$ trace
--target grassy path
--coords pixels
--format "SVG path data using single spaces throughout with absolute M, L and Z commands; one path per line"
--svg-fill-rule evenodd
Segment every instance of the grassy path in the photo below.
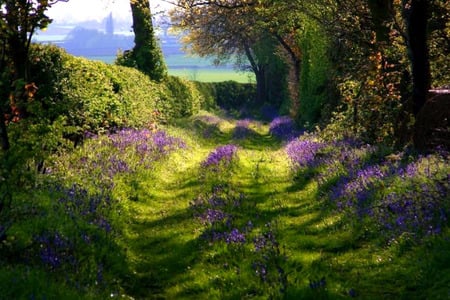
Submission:
M 177 128 L 175 134 L 188 139 L 189 149 L 164 162 L 164 166 L 143 177 L 138 188 L 139 200 L 133 203 L 132 210 L 133 219 L 128 230 L 129 257 L 132 263 L 131 268 L 136 276 L 130 282 L 135 284 L 129 287 L 134 296 L 145 298 L 170 298 L 207 296 L 214 292 L 207 286 L 210 279 L 202 257 L 201 244 L 198 239 L 200 231 L 189 209 L 189 203 L 199 194 L 205 190 L 204 183 L 199 180 L 199 167 L 202 160 L 216 147 L 228 143 L 239 144 L 239 161 L 231 181 L 235 188 L 246 195 L 248 200 L 255 203 L 255 209 L 252 213 L 265 222 L 276 219 L 282 211 L 288 209 L 292 198 L 300 197 L 304 191 L 289 191 L 290 185 L 288 165 L 280 144 L 269 136 L 267 126 L 254 126 L 255 134 L 249 139 L 232 140 L 233 121 L 222 120 L 213 126 L 216 131 L 213 136 L 206 139 L 202 137 L 209 124 L 200 119 L 183 129 Z
M 275 224 L 277 237 L 283 255 L 288 259 L 282 264 L 288 280 L 288 288 L 284 294 L 287 299 L 344 299 L 357 295 L 364 299 L 390 299 L 400 295 L 411 296 L 427 274 L 418 272 L 409 262 L 417 258 L 408 254 L 398 256 L 365 237 L 364 228 L 350 227 L 336 214 L 326 209 L 315 182 L 307 178 L 294 181 L 290 172 L 288 163 L 280 142 L 269 137 L 267 126 L 255 123 L 250 128 L 255 132 L 245 139 L 233 139 L 234 121 L 203 115 L 171 129 L 173 134 L 184 138 L 188 144 L 188 149 L 174 155 L 155 169 L 141 175 L 136 183 L 137 201 L 133 202 L 130 208 L 132 218 L 126 231 L 126 243 L 131 277 L 124 279 L 125 293 L 137 299 L 241 299 L 246 298 L 267 299 L 267 290 L 271 288 L 259 281 L 251 267 L 251 259 L 242 254 L 244 250 L 230 250 L 224 246 L 213 246 L 200 238 L 202 227 L 194 218 L 189 203 L 200 194 L 209 190 L 209 185 L 200 179 L 200 164 L 214 148 L 231 142 L 239 146 L 238 161 L 231 176 L 227 179 L 234 189 L 245 195 L 247 209 L 240 217 L 245 220 L 250 220 L 259 228 L 264 228 L 265 224 Z

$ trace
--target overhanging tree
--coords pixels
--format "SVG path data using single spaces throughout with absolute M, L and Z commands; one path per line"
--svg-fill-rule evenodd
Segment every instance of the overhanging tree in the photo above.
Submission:
M 179 0 L 176 9 L 171 12 L 172 23 L 184 34 L 183 41 L 186 46 L 186 49 L 202 57 L 214 57 L 216 65 L 226 61 L 235 55 L 239 60 L 239 68 L 244 69 L 249 65 L 249 68 L 255 75 L 257 87 L 257 102 L 265 102 L 265 89 L 267 61 L 258 56 L 255 50 L 257 44 L 261 43 L 264 38 L 262 35 L 261 28 L 257 26 L 257 14 L 253 3 L 248 4 L 244 1 L 208 1 L 204 2 L 200 1 L 193 1 Z M 239 58 L 244 56 L 248 59 L 246 64 Z
M 179 0 L 177 4 L 177 9 L 172 12 L 172 21 L 186 33 L 184 41 L 192 47 L 192 51 L 202 56 L 214 56 L 220 61 L 229 58 L 233 55 L 246 56 L 251 70 L 255 73 L 259 103 L 267 100 L 266 83 L 270 77 L 268 73 L 268 65 L 280 52 L 273 45 L 271 54 L 266 51 L 268 44 L 280 46 L 284 51 L 283 59 L 285 58 L 290 71 L 287 78 L 292 105 L 291 112 L 295 115 L 298 110 L 298 84 L 300 71 L 300 57 L 296 42 L 292 35 L 295 34 L 295 29 L 288 32 L 282 31 L 280 27 L 274 26 L 277 22 L 281 22 L 284 16 L 274 19 L 275 15 L 281 11 L 274 9 L 280 7 L 269 1 L 239 0 L 228 1 L 224 0 L 201 1 Z

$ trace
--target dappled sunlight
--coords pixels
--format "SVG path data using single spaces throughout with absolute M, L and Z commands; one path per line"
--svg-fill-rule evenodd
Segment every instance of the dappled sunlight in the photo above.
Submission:
M 368 214 L 364 205 L 395 199 L 400 192 L 412 198 L 401 185 L 413 187 L 419 175 L 424 177 L 420 192 L 433 201 L 446 188 L 443 182 L 434 187 L 427 176 L 444 177 L 447 166 L 442 158 L 436 156 L 425 157 L 403 166 L 374 163 L 376 148 L 367 146 L 355 147 L 335 141 L 330 145 L 314 136 L 305 134 L 287 143 L 270 132 L 269 125 L 250 119 L 238 120 L 225 116 L 203 113 L 169 126 L 158 128 L 158 134 L 147 131 L 124 130 L 106 137 L 95 137 L 65 160 L 55 162 L 54 174 L 67 170 L 66 177 L 88 185 L 89 191 L 75 185 L 71 188 L 57 188 L 67 195 L 59 200 L 59 210 L 74 217 L 74 207 L 93 226 L 113 242 L 109 249 L 122 249 L 121 256 L 106 262 L 121 270 L 116 276 L 120 289 L 115 293 L 139 299 L 263 298 L 267 297 L 293 299 L 342 299 L 359 295 L 363 298 L 384 298 L 413 293 L 426 274 L 425 264 L 443 264 L 448 255 L 433 248 L 433 254 L 428 254 L 427 246 L 422 246 L 411 232 L 388 238 L 376 231 L 379 216 L 406 207 L 389 202 L 381 203 L 392 210 Z M 50 257 L 53 246 L 61 256 L 71 246 L 63 234 L 41 234 L 42 243 L 47 245 L 48 262 L 58 265 Z M 101 210 L 98 199 L 108 199 L 119 213 L 111 224 L 106 220 L 111 215 L 106 208 Z M 389 181 L 389 196 L 378 200 L 377 188 L 384 188 L 382 180 L 397 173 L 401 175 Z M 441 214 L 432 215 L 434 206 L 428 205 L 422 210 L 427 221 L 444 220 Z M 416 266 L 410 266 L 410 261 L 420 259 L 411 249 L 418 249 L 423 261 Z M 120 236 L 108 232 L 120 223 Z M 102 173 L 98 165 L 107 167 L 108 174 Z M 99 272 L 103 272 L 103 265 L 93 265 Z M 391 219 L 401 226 L 404 219 Z M 86 235 L 89 244 L 96 235 Z M 103 188 L 103 194 L 90 193 Z M 78 199 L 75 205 L 66 199 Z M 125 168 L 116 167 L 119 160 Z M 120 156 L 112 156 L 111 152 L 119 152 Z M 436 234 L 436 242 L 444 243 Z M 361 192 L 373 190 L 373 195 Z M 443 245 L 442 249 L 450 249 L 450 245 Z M 97 182 L 88 181 L 91 175 Z M 141 156 L 142 150 L 150 156 Z M 389 281 L 400 284 L 385 284 Z

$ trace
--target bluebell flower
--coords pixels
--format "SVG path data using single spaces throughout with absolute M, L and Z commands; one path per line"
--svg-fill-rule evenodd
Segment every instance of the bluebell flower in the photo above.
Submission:
M 294 120 L 287 116 L 281 116 L 283 117 L 278 117 L 274 118 L 270 124 L 269 133 L 273 136 L 278 138 L 282 140 L 289 141 L 294 139 L 299 136 L 301 132 L 298 128 Z

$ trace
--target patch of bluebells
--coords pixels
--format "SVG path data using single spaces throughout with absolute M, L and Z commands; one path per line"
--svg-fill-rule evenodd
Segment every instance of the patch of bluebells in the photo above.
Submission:
M 46 232 L 42 234 L 34 237 L 35 242 L 39 244 L 39 255 L 41 262 L 51 270 L 55 270 L 59 268 L 64 264 L 74 265 L 76 262 L 74 255 L 75 248 L 73 243 L 69 239 L 58 232 Z
M 254 135 L 254 131 L 253 130 L 249 128 L 251 122 L 250 119 L 245 119 L 241 120 L 237 120 L 236 125 L 233 131 L 233 138 L 236 139 L 244 139 L 249 137 L 250 136 Z
M 370 159 L 377 151 L 377 147 L 360 142 L 356 140 L 347 138 L 348 139 L 334 141 L 322 151 L 322 155 L 316 159 L 318 159 L 317 165 L 323 165 L 325 168 L 317 178 L 319 185 L 326 184 L 331 179 L 335 177 L 340 177 L 344 180 L 348 180 L 355 177 L 360 169 L 365 168 L 367 165 L 377 163 L 373 161 L 370 163 Z
M 229 145 L 220 146 L 211 152 L 205 160 L 201 163 L 201 167 L 212 171 L 219 172 L 221 169 L 230 167 L 234 158 L 236 157 L 238 148 L 236 145 L 228 144 Z
M 316 178 L 320 186 L 327 187 L 329 198 L 339 209 L 361 217 L 369 217 L 377 223 L 387 237 L 395 237 L 407 232 L 418 238 L 428 235 L 441 233 L 443 227 L 448 225 L 450 210 L 448 203 L 450 166 L 448 162 L 448 154 L 442 153 L 437 153 L 424 157 L 415 157 L 406 152 L 397 154 L 391 158 L 380 155 L 376 146 L 366 145 L 353 140 L 332 142 L 332 147 L 327 147 L 319 158 L 324 168 Z M 405 160 L 410 162 L 405 164 Z
M 184 141 L 179 138 L 169 136 L 165 131 L 160 130 L 156 132 L 151 136 L 152 143 L 150 143 L 152 152 L 156 154 L 159 157 L 167 155 L 171 152 L 180 149 L 184 149 L 187 147 Z
M 234 228 L 229 232 L 225 233 L 224 238 L 225 242 L 228 244 L 243 244 L 246 242 L 246 238 L 245 233 L 236 228 Z
M 286 261 L 286 257 L 282 252 L 279 244 L 276 239 L 272 223 L 266 223 L 263 232 L 255 237 L 253 240 L 255 259 L 252 265 L 256 275 L 257 275 L 263 284 L 267 286 L 269 291 L 271 291 L 272 296 L 286 293 L 288 283 L 286 274 L 283 267 Z
M 58 185 L 51 186 L 49 191 L 57 200 L 54 204 L 55 213 L 60 215 L 66 222 L 59 224 L 57 230 L 47 230 L 40 231 L 32 237 L 32 244 L 25 253 L 26 262 L 36 262 L 45 266 L 48 270 L 65 276 L 66 283 L 74 285 L 78 288 L 89 285 L 105 283 L 103 263 L 110 264 L 113 259 L 116 263 L 120 254 L 111 235 L 114 230 L 109 219 L 114 205 L 109 192 L 91 193 L 79 185 L 75 184 L 69 187 Z
M 450 213 L 450 207 L 448 203 L 450 189 L 449 172 L 449 168 L 448 164 L 436 162 L 436 160 L 431 157 L 419 159 L 398 170 L 395 177 L 397 180 L 396 185 L 403 188 L 392 191 L 388 191 L 377 206 L 375 217 L 379 224 L 381 229 L 385 231 L 386 235 L 393 237 L 398 236 L 405 232 L 411 233 L 414 237 L 437 234 L 441 233 L 443 227 L 448 226 L 448 220 Z
M 134 153 L 138 155 L 142 162 L 147 157 L 162 156 L 167 154 L 174 150 L 187 147 L 181 139 L 169 136 L 166 132 L 161 130 L 154 132 L 147 129 L 143 129 L 139 130 L 135 129 L 123 129 L 115 133 L 107 135 L 112 146 L 117 149 L 119 153 L 123 153 L 131 149 L 134 149 Z
M 313 168 L 322 163 L 321 159 L 317 159 L 317 153 L 321 150 L 326 146 L 324 143 L 316 141 L 312 139 L 295 139 L 288 143 L 285 148 L 285 151 L 289 158 L 291 163 L 292 169 L 295 171 L 305 168 Z
M 107 233 L 111 232 L 112 228 L 108 219 L 109 214 L 112 207 L 112 200 L 108 192 L 104 192 L 90 195 L 87 190 L 76 184 L 73 184 L 70 188 L 60 187 L 59 186 L 55 188 L 61 195 L 58 201 L 59 208 L 72 219 L 77 221 L 83 220 L 88 224 L 95 225 L 102 229 Z
M 272 298 L 276 298 L 285 293 L 287 288 L 287 276 L 283 268 L 286 258 L 282 253 L 280 246 L 276 239 L 272 224 L 270 223 L 265 224 L 264 229 L 258 235 L 253 234 L 255 227 L 251 220 L 242 220 L 249 208 L 245 206 L 247 203 L 243 195 L 235 192 L 226 185 L 219 185 L 214 187 L 210 193 L 201 194 L 189 204 L 194 216 L 205 227 L 199 238 L 206 240 L 212 246 L 217 243 L 224 245 L 233 251 L 239 248 L 239 252 L 234 252 L 236 259 L 240 259 L 242 255 L 248 255 L 250 258 L 252 271 L 264 286 L 267 292 Z M 229 265 L 228 261 L 225 265 Z
M 228 243 L 240 243 L 245 242 L 245 233 L 249 229 L 244 227 L 243 230 L 239 230 L 234 222 L 237 214 L 242 208 L 244 198 L 243 194 L 235 192 L 223 185 L 213 187 L 213 188 L 211 193 L 201 194 L 190 203 L 190 208 L 193 212 L 194 217 L 204 226 L 206 227 L 201 237 L 210 241 L 225 241 Z
M 287 116 L 275 117 L 270 124 L 269 133 L 273 136 L 281 140 L 286 141 L 290 141 L 294 139 L 299 136 L 301 132 L 293 119 Z
M 367 214 L 370 214 L 369 200 L 378 186 L 382 184 L 382 181 L 386 174 L 379 165 L 370 165 L 365 168 L 357 171 L 354 176 L 344 177 L 339 181 L 337 185 L 333 187 L 330 195 L 330 199 L 335 202 L 340 209 L 349 209 L 357 213 L 361 217 Z
M 103 136 L 93 136 L 91 139 L 99 142 L 86 144 L 85 147 L 90 147 L 89 153 L 95 153 L 95 155 L 82 157 L 79 161 L 79 165 L 73 166 L 75 168 L 82 168 L 83 172 L 88 172 L 91 179 L 95 173 L 99 178 L 96 180 L 103 183 L 110 181 L 118 174 L 132 173 L 138 168 L 150 168 L 154 162 L 166 156 L 177 149 L 186 149 L 186 144 L 181 139 L 170 136 L 164 131 L 160 130 L 155 132 L 145 129 L 138 130 L 136 129 L 125 128 Z
M 37 259 L 39 263 L 46 267 L 49 271 L 64 275 L 66 283 L 75 285 L 78 289 L 83 285 L 101 284 L 105 283 L 103 263 L 109 259 L 104 255 L 105 247 L 110 246 L 110 240 L 101 240 L 92 232 L 89 234 L 82 232 L 80 236 L 73 235 L 67 236 L 58 231 L 45 231 L 40 234 L 34 236 L 33 240 L 35 247 L 29 249 L 31 255 L 27 261 L 31 258 Z M 116 252 L 113 259 L 117 259 L 117 254 Z M 101 244 L 102 249 L 98 248 Z

